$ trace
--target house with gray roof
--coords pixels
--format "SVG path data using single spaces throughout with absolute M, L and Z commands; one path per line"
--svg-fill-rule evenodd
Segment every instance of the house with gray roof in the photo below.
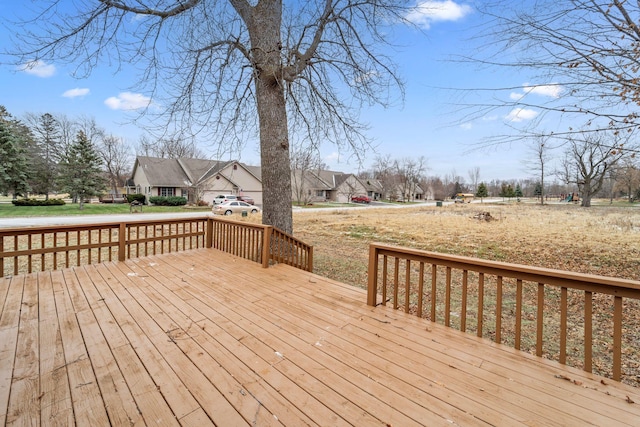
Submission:
M 252 197 L 256 204 L 262 205 L 262 187 L 260 167 L 249 166 L 234 160 L 228 161 L 183 158 L 179 159 L 170 159 L 142 156 L 138 156 L 133 167 L 132 178 L 132 184 L 135 193 L 144 194 L 147 198 L 155 196 L 178 196 L 185 197 L 191 203 L 204 202 L 211 204 L 218 194 L 225 194 L 246 195 Z
M 367 186 L 354 174 L 335 171 L 323 170 L 292 170 L 292 195 L 294 202 L 301 204 L 306 204 L 315 202 L 330 201 L 342 203 L 346 203 L 350 202 L 352 197 L 359 195 L 368 195 L 369 192 Z

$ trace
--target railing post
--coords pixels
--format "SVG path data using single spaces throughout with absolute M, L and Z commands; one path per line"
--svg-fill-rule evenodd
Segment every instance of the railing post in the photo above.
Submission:
M 378 270 L 378 251 L 377 247 L 373 244 L 371 244 L 369 254 L 368 279 L 367 304 L 371 306 L 376 306 L 377 300 L 377 292 Z
M 262 251 L 262 268 L 268 268 L 269 266 L 270 257 L 271 237 L 273 230 L 273 226 L 267 226 L 263 228 Z
M 206 227 L 205 244 L 206 248 L 212 248 L 213 244 L 213 218 L 208 218 L 207 220 Z
M 126 236 L 125 238 L 126 230 L 126 223 L 122 221 L 119 225 L 119 229 L 118 260 L 121 261 L 125 261 L 126 259 Z
M 313 272 L 313 246 L 310 246 L 307 253 L 307 267 L 309 272 Z

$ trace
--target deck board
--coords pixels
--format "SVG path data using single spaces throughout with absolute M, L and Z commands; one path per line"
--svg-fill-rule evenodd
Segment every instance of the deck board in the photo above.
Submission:
M 265 270 L 258 265 L 208 248 L 117 262 L 111 262 L 0 279 L 0 425 L 180 425 L 187 426 L 284 425 L 381 426 L 442 425 L 637 425 L 640 418 L 640 390 L 432 323 L 384 306 L 367 307 L 365 291 L 280 264 Z

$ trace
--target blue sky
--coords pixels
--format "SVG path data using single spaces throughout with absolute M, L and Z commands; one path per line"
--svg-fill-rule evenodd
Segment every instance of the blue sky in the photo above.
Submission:
M 534 90 L 527 86 L 529 80 L 526 75 L 497 69 L 485 69 L 449 61 L 452 55 L 469 53 L 470 39 L 481 18 L 470 3 L 460 0 L 418 2 L 426 6 L 411 17 L 422 29 L 424 33 L 408 28 L 397 28 L 399 48 L 392 55 L 406 84 L 406 100 L 388 109 L 373 107 L 362 111 L 360 118 L 371 127 L 368 134 L 374 141 L 378 153 L 396 158 L 424 156 L 428 159 L 428 174 L 444 176 L 454 173 L 467 179 L 470 168 L 480 167 L 481 180 L 524 178 L 534 175 L 522 163 L 532 155 L 521 142 L 482 151 L 473 148 L 487 137 L 508 132 L 510 126 L 519 126 L 536 117 L 535 110 L 514 111 L 507 108 L 470 121 L 464 120 L 453 104 L 459 100 L 459 92 L 442 88 L 484 88 L 507 87 L 520 88 L 500 95 L 514 99 L 527 93 L 531 96 L 554 98 L 560 95 L 551 88 L 538 87 Z M 130 86 L 134 79 L 132 69 L 125 64 L 102 64 L 87 79 L 72 78 L 73 66 L 53 63 L 34 63 L 20 67 L 5 64 L 8 58 L 0 57 L 0 105 L 4 105 L 11 114 L 20 118 L 27 112 L 65 114 L 72 118 L 83 115 L 92 117 L 110 133 L 122 137 L 127 144 L 135 145 L 144 131 L 129 122 L 138 110 L 153 101 L 144 94 L 135 92 Z M 332 169 L 355 172 L 357 165 L 346 153 L 339 153 L 328 143 L 321 149 L 324 160 Z M 24 5 L 19 1 L 0 4 L 0 16 L 12 20 Z M 253 164 L 259 164 L 256 146 L 250 144 L 242 153 L 241 160 Z M 493 97 L 494 93 L 472 93 L 460 102 L 477 102 L 482 96 Z M 0 26 L 0 37 L 4 50 L 9 36 L 6 27 Z M 372 153 L 364 163 L 368 167 L 376 156 Z M 200 147 L 206 152 L 208 147 L 203 143 Z

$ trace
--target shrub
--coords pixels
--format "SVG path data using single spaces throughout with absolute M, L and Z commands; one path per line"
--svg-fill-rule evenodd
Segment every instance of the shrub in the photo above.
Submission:
M 61 199 L 55 199 L 41 200 L 35 199 L 26 198 L 20 199 L 12 200 L 12 204 L 16 206 L 50 206 L 65 205 L 65 201 Z
M 186 205 L 187 201 L 185 197 L 172 196 L 168 197 L 158 196 L 154 196 L 149 198 L 149 202 L 154 205 L 161 206 L 181 206 Z
M 127 202 L 129 203 L 133 203 L 131 202 L 136 201 L 142 204 L 144 204 L 146 198 L 144 194 L 128 194 L 127 196 L 126 194 Z

